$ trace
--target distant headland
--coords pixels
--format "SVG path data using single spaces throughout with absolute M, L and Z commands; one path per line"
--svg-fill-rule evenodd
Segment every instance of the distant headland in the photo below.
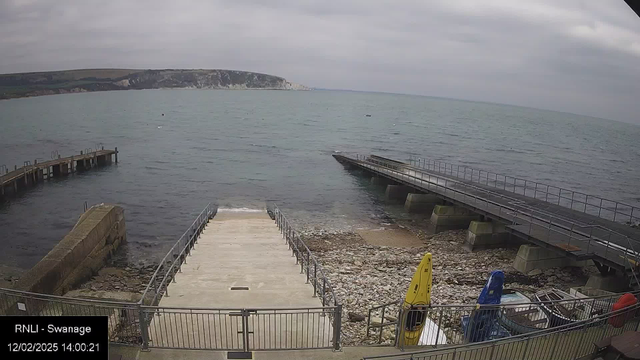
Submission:
M 253 72 L 231 70 L 209 69 L 169 69 L 153 70 L 119 69 L 80 69 L 74 70 L 5 74 L 0 74 L 0 99 L 6 99 L 56 94 L 98 91 L 141 89 L 179 88 L 244 90 L 253 89 L 276 90 L 311 90 L 306 86 L 290 82 L 281 77 Z

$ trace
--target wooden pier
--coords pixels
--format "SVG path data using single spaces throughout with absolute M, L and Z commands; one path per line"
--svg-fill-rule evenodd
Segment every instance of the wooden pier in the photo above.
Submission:
M 76 172 L 89 170 L 94 167 L 111 164 L 114 159 L 117 164 L 118 160 L 118 152 L 117 147 L 113 150 L 105 150 L 103 146 L 102 150 L 95 150 L 89 149 L 84 151 L 80 151 L 80 155 L 74 155 L 64 158 L 58 155 L 57 159 L 41 162 L 36 160 L 32 163 L 29 161 L 25 162 L 24 166 L 19 168 L 15 166 L 13 171 L 9 171 L 5 166 L 0 167 L 0 200 L 10 194 L 16 194 L 21 190 L 27 189 L 45 180 L 55 177 L 64 177 Z

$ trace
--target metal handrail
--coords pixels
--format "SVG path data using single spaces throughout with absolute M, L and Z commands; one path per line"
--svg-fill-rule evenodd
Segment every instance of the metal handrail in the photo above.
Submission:
M 424 310 L 434 313 L 449 313 L 459 316 L 464 313 L 494 311 L 507 311 L 507 309 L 536 308 L 542 304 L 539 300 L 522 303 L 494 304 L 490 305 L 484 304 L 429 304 Z M 577 309 L 583 307 L 588 307 L 595 309 L 605 304 L 612 306 L 622 295 L 629 293 L 636 297 L 640 297 L 640 290 L 635 291 L 596 296 L 559 300 L 546 300 L 543 302 L 545 306 L 555 306 L 562 305 L 566 310 Z M 386 321 L 386 314 L 393 314 L 388 311 L 399 312 L 398 317 L 404 317 L 402 307 L 403 299 L 394 301 L 379 305 L 374 306 L 368 309 L 367 331 L 366 333 L 369 338 L 372 329 L 379 329 L 398 324 L 398 321 Z M 375 313 L 381 313 L 380 317 L 381 321 L 379 324 L 372 324 L 371 320 Z M 381 343 L 382 331 L 378 331 L 378 343 Z M 387 309 L 392 307 L 392 311 Z
M 616 317 L 624 316 L 626 314 L 632 314 L 636 317 L 636 312 L 640 307 L 640 303 L 635 305 L 601 315 L 593 318 L 572 323 L 556 327 L 510 337 L 468 344 L 464 344 L 449 346 L 443 349 L 438 348 L 425 350 L 386 355 L 380 355 L 364 357 L 365 360 L 370 359 L 413 359 L 417 356 L 427 356 L 431 353 L 437 353 L 438 356 L 442 356 L 447 353 L 455 353 L 459 350 L 470 349 L 480 349 L 495 346 L 502 343 L 512 343 L 522 341 L 528 341 L 533 338 L 562 333 L 566 333 L 570 331 L 586 329 L 591 326 L 595 326 L 598 324 L 606 324 L 606 320 Z
M 581 212 L 596 216 L 596 214 L 587 212 L 587 206 L 591 206 L 598 210 L 597 217 L 607 219 L 603 215 L 602 210 L 613 213 L 613 221 L 617 221 L 618 214 L 622 215 L 629 218 L 629 223 L 636 221 L 640 221 L 640 215 L 635 215 L 634 212 L 640 214 L 640 208 L 632 205 L 617 201 L 606 199 L 601 197 L 567 189 L 534 181 L 478 169 L 462 165 L 457 165 L 421 157 L 416 157 L 411 155 L 409 161 L 413 165 L 444 174 L 461 178 L 460 170 L 462 169 L 462 178 L 469 181 L 498 188 L 497 184 L 500 182 L 503 184 L 503 190 L 518 194 L 516 188 L 523 188 L 522 195 L 569 208 L 573 210 L 580 211 L 579 209 L 575 209 L 573 205 L 575 203 L 585 205 Z M 598 205 L 588 202 L 590 198 L 600 202 Z M 570 202 L 568 206 L 562 204 L 560 199 L 564 199 Z M 507 187 L 507 179 L 512 178 L 514 183 Z M 550 195 L 557 199 L 557 202 L 551 202 L 548 197 Z M 619 207 L 631 209 L 629 213 L 623 212 Z M 533 190 L 534 196 L 527 195 L 527 190 Z M 558 189 L 557 193 L 548 192 L 552 188 Z M 545 195 L 544 199 L 537 196 L 538 193 Z M 610 203 L 610 207 L 602 207 L 605 203 Z M 584 197 L 584 201 L 577 199 L 576 196 Z M 467 176 L 469 170 L 471 170 L 471 176 Z M 534 187 L 526 186 L 533 183 Z M 570 197 L 567 195 L 563 196 L 563 193 L 568 193 Z M 478 175 L 474 178 L 476 171 Z M 501 176 L 502 181 L 498 181 Z
M 292 248 L 297 261 L 301 266 L 301 273 L 306 268 L 307 272 L 307 282 L 312 278 L 314 287 L 314 295 L 319 292 L 317 275 L 319 273 L 323 280 L 322 296 L 321 298 L 323 306 L 326 306 L 325 301 L 325 295 L 328 291 L 330 295 L 333 305 L 336 306 L 340 304 L 336 296 L 332 285 L 325 273 L 323 268 L 319 263 L 317 259 L 310 250 L 305 242 L 301 239 L 299 235 L 293 228 L 284 214 L 274 202 L 267 202 L 267 208 L 273 215 L 273 217 L 286 240 L 288 245 Z M 310 275 L 311 265 L 313 265 L 313 276 Z M 306 267 L 305 266 L 306 259 Z
M 179 271 L 181 265 L 185 259 L 207 222 L 217 214 L 217 205 L 212 205 L 210 202 L 202 211 L 189 227 L 176 242 L 163 258 L 154 272 L 145 289 L 139 303 L 143 304 L 150 290 L 154 287 L 154 295 L 152 299 L 149 303 L 154 305 L 159 301 L 158 297 L 163 295 L 167 290 L 167 280 L 174 277 L 175 273 Z M 162 275 L 160 272 L 166 265 L 170 261 L 172 262 Z M 156 283 L 161 275 L 162 277 L 158 285 Z M 169 260 L 170 256 L 174 256 L 173 260 Z M 179 249 L 178 254 L 175 253 Z
M 538 216 L 533 216 L 532 212 L 540 212 L 534 209 L 527 214 L 516 208 L 507 206 L 448 186 L 449 181 L 467 186 L 474 186 L 458 181 L 440 177 L 427 173 L 421 172 L 422 177 L 414 176 L 398 170 L 399 166 L 395 164 L 390 165 L 383 161 L 356 154 L 354 159 L 363 166 L 368 168 L 368 163 L 375 164 L 384 168 L 388 171 L 399 174 L 401 178 L 407 177 L 421 183 L 425 182 L 424 174 L 428 176 L 426 180 L 428 186 L 432 186 L 444 188 L 444 192 L 451 191 L 474 199 L 474 203 L 478 200 L 488 205 L 496 206 L 501 214 L 503 208 L 507 213 L 512 212 L 513 221 L 520 220 L 525 221 L 529 218 L 528 222 L 530 229 L 534 219 L 543 223 L 544 228 L 550 232 L 552 232 L 570 236 L 570 240 L 574 238 L 573 235 L 576 234 L 576 239 L 580 240 L 580 236 L 588 238 L 589 242 L 587 252 L 591 245 L 591 239 L 602 245 L 606 244 L 606 253 L 612 247 L 610 241 L 597 238 L 592 233 L 588 235 L 574 230 L 577 228 L 583 227 L 583 225 L 563 219 L 551 214 L 545 214 L 550 218 L 548 219 Z M 554 226 L 569 232 L 569 234 L 550 228 Z M 607 229 L 610 239 L 613 232 Z M 559 219 L 569 224 L 563 224 L 557 220 Z M 620 235 L 626 238 L 629 243 L 630 239 L 621 234 Z M 617 247 L 628 250 L 617 245 L 612 248 Z M 628 261 L 627 255 L 625 250 L 625 257 Z M 553 218 L 557 218 L 554 224 Z M 433 177 L 436 181 L 432 182 Z
M 636 252 L 632 242 L 628 236 L 613 230 L 604 227 L 604 226 L 597 224 L 579 225 L 574 221 L 565 217 L 556 215 L 556 214 L 546 213 L 550 216 L 563 219 L 565 221 L 571 224 L 571 229 L 580 228 L 578 229 L 594 228 L 598 228 L 607 232 L 611 235 L 612 233 L 620 237 L 624 237 L 631 250 L 632 258 L 637 267 L 640 262 L 640 253 Z M 629 267 L 633 277 L 636 283 L 640 287 L 640 281 L 633 266 L 629 262 Z M 532 211 L 542 214 L 547 212 L 538 210 L 526 205 L 518 205 L 527 208 Z M 487 191 L 485 189 L 468 184 L 464 185 L 470 186 L 483 191 Z M 628 261 L 629 259 L 627 256 L 628 251 L 625 251 L 625 257 Z M 378 159 L 372 162 L 378 163 L 383 163 Z M 410 158 L 410 162 L 416 163 L 416 159 L 411 159 Z M 433 170 L 426 168 L 427 170 L 436 171 L 442 173 L 441 171 L 435 170 L 435 166 Z M 498 193 L 493 194 L 499 196 L 506 197 L 502 195 Z M 534 197 L 535 199 L 540 200 L 535 195 Z M 445 170 L 444 174 L 446 174 L 446 164 L 445 166 Z M 423 165 L 421 169 L 426 169 Z M 524 195 L 527 196 L 525 189 Z M 570 207 L 571 210 L 576 210 L 572 208 L 574 207 Z M 607 241 L 608 246 L 611 244 Z M 453 175 L 452 171 L 449 175 Z M 526 180 L 525 182 L 525 188 L 526 190 Z M 489 175 L 486 176 L 487 180 Z M 455 176 L 458 178 L 460 176 Z M 448 164 L 452 166 L 454 165 Z M 517 201 L 517 199 L 513 199 Z M 561 204 L 557 204 L 561 206 Z M 417 160 L 421 159 L 419 158 Z M 477 182 L 480 183 L 480 181 Z
M 540 302 L 533 301 L 514 304 L 513 303 L 505 304 L 493 304 L 489 305 L 485 304 L 431 304 L 427 306 L 430 308 L 457 308 L 468 307 L 474 309 L 481 309 L 483 308 L 492 309 L 504 307 L 504 308 L 527 305 L 539 305 Z M 544 303 L 548 304 L 582 302 L 599 301 L 616 299 L 623 295 L 628 293 L 640 298 L 640 290 L 633 290 L 635 291 L 630 291 L 596 296 L 563 300 L 545 300 Z M 385 307 L 400 304 L 403 300 L 398 300 L 371 307 L 370 310 L 376 310 Z

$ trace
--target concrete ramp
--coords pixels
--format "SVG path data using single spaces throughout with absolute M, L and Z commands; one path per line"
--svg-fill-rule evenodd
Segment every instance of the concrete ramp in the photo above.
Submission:
M 250 210 L 240 211 L 219 209 L 216 215 L 203 232 L 194 248 L 172 283 L 168 287 L 168 294 L 163 297 L 149 327 L 150 347 L 228 350 L 250 350 L 317 348 L 331 348 L 335 342 L 332 321 L 334 308 L 323 308 L 319 298 L 313 296 L 313 287 L 306 280 L 275 223 L 264 210 Z
M 300 273 L 300 268 L 273 221 L 264 210 L 239 211 L 221 209 L 203 232 L 191 254 L 181 268 L 181 272 L 175 275 L 175 283 L 171 283 L 168 288 L 169 296 L 164 296 L 159 305 L 165 307 L 251 308 L 314 307 L 321 306 L 320 301 L 313 297 L 313 287 L 306 283 L 306 276 Z

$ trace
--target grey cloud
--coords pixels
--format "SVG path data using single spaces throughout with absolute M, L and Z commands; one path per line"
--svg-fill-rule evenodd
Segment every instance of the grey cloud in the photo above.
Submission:
M 98 67 L 155 68 L 228 68 L 272 73 L 309 86 L 409 93 L 531 106 L 639 123 L 640 103 L 636 100 L 640 90 L 640 20 L 623 1 L 567 0 L 512 1 L 508 0 L 413 0 L 377 1 L 363 0 L 339 1 L 299 0 L 131 1 L 125 0 L 93 1 L 0 0 L 0 72 L 13 72 Z

